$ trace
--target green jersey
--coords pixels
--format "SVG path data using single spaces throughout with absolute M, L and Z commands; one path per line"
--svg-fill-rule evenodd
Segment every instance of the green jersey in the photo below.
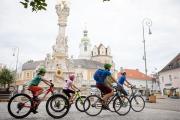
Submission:
M 36 75 L 32 80 L 29 85 L 30 86 L 38 86 L 42 79 L 40 75 Z

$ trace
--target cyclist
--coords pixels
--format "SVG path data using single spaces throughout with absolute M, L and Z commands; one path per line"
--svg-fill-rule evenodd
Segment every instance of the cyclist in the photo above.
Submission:
M 124 85 L 128 87 L 129 88 L 132 86 L 134 86 L 128 82 L 126 78 L 126 72 L 122 72 L 121 75 L 118 80 L 117 89 L 120 90 L 126 97 L 128 95 L 126 91 L 123 86 Z
M 37 102 L 37 103 L 36 107 L 32 109 L 32 111 L 34 114 L 38 112 L 36 111 L 40 102 L 40 98 L 39 100 L 38 96 L 43 93 L 43 88 L 42 88 L 38 86 L 41 81 L 42 81 L 46 84 L 50 85 L 51 83 L 47 80 L 44 78 L 45 72 L 46 74 L 46 69 L 44 67 L 40 67 L 37 72 L 37 75 L 30 81 L 28 89 L 29 90 L 32 92 L 33 96 L 33 100 Z
M 75 79 L 75 75 L 69 75 L 69 79 L 67 80 L 66 81 L 65 86 L 64 84 L 63 92 L 67 95 L 70 102 L 71 102 L 72 104 L 73 100 L 75 94 L 75 91 L 76 89 L 79 90 L 73 83 L 74 79 Z M 72 93 L 72 96 L 69 94 Z
M 96 86 L 104 95 L 102 98 L 103 102 L 103 104 L 102 102 L 104 108 L 107 108 L 106 103 L 108 99 L 109 98 L 114 95 L 114 93 L 112 89 L 105 84 L 105 80 L 107 77 L 111 77 L 109 78 L 113 80 L 112 81 L 116 83 L 116 81 L 111 75 L 110 70 L 112 65 L 110 64 L 104 64 L 104 69 L 99 69 L 95 72 L 94 77 L 95 82 L 96 80 Z

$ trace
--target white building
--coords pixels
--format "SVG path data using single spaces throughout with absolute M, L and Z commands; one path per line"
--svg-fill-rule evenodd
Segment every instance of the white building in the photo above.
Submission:
M 164 94 L 167 95 L 172 96 L 176 94 L 176 93 L 179 94 L 180 92 L 180 52 L 176 57 L 169 62 L 159 73 L 159 76 L 160 86 L 163 96 Z

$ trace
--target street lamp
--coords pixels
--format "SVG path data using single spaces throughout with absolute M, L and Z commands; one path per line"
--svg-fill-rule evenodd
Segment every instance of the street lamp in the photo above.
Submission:
M 15 47 L 13 50 L 13 56 L 16 56 L 16 62 L 15 75 L 15 86 L 16 86 L 17 72 L 18 65 L 19 57 L 19 47 Z
M 145 20 L 144 18 L 142 22 L 143 36 L 144 50 L 144 56 L 143 57 L 145 65 L 145 73 L 147 77 L 147 64 L 146 51 L 145 37 L 145 26 L 144 28 L 145 24 L 148 28 L 148 33 L 149 35 L 152 34 L 150 27 L 152 26 L 152 22 L 151 19 L 147 18 L 145 18 Z M 148 100 L 148 91 L 147 78 L 146 80 L 146 91 L 145 92 L 146 96 L 146 100 Z

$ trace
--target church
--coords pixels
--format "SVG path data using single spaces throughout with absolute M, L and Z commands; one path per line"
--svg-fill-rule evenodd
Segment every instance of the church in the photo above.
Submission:
M 74 82 L 77 87 L 87 89 L 91 88 L 91 86 L 95 85 L 95 82 L 93 78 L 93 74 L 94 74 L 96 70 L 102 68 L 103 70 L 104 63 L 108 63 L 112 64 L 112 70 L 114 77 L 117 77 L 117 71 L 115 71 L 115 65 L 113 61 L 113 57 L 111 55 L 111 51 L 110 47 L 105 47 L 102 43 L 99 45 L 95 45 L 92 50 L 92 46 L 90 40 L 88 36 L 88 30 L 85 29 L 83 32 L 83 35 L 80 42 L 79 49 L 79 54 L 78 59 L 70 58 L 68 56 L 68 43 L 67 45 L 68 40 L 66 35 L 67 17 L 68 19 L 70 9 L 65 1 L 63 1 L 55 6 L 58 17 L 58 23 L 59 31 L 57 36 L 56 41 L 52 48 L 53 48 L 52 54 L 48 53 L 45 58 L 44 60 L 36 61 L 31 60 L 23 64 L 22 69 L 21 76 L 17 82 L 16 83 L 17 86 L 21 86 L 25 84 L 33 78 L 36 74 L 37 69 L 41 66 L 45 67 L 47 71 L 45 78 L 52 80 L 54 84 L 56 89 L 59 91 L 63 88 L 65 80 L 67 79 L 70 74 L 75 74 L 76 78 Z M 45 84 L 41 83 L 40 86 L 44 87 L 48 87 Z M 61 79 L 62 76 L 65 79 Z

